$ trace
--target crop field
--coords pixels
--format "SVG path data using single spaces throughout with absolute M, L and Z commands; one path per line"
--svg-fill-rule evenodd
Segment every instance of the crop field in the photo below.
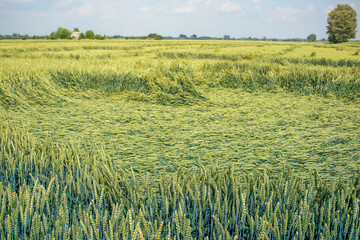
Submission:
M 112 40 L 50 41 L 42 40 L 10 41 L 0 40 L 0 239 L 360 239 L 360 44 L 356 42 L 343 44 L 243 41 L 167 40 L 159 41 L 135 40 Z

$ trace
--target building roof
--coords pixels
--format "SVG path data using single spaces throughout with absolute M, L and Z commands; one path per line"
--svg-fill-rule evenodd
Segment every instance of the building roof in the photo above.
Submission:
M 71 33 L 70 37 L 79 37 L 81 33 L 82 32 L 77 31 L 75 31 Z

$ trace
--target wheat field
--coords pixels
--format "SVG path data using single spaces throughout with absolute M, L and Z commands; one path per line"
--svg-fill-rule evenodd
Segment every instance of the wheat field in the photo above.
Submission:
M 12 41 L 0 40 L 0 235 L 2 239 L 359 239 L 360 235 L 360 100 L 360 44 L 355 42 L 342 44 L 246 41 L 167 40 L 159 41 L 135 40 L 112 40 L 50 41 L 42 40 Z

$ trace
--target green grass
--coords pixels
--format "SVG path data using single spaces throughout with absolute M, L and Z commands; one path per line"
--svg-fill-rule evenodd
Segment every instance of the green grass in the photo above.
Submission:
M 337 238 L 358 239 L 360 222 L 358 217 L 360 192 L 359 188 L 360 144 L 360 57 L 354 54 L 360 47 L 356 42 L 346 44 L 221 41 L 44 41 L 1 41 L 0 50 L 0 162 L 0 204 L 1 238 L 65 239 L 69 236 L 73 238 L 98 239 L 148 239 L 155 238 L 186 239 L 221 238 L 260 239 Z

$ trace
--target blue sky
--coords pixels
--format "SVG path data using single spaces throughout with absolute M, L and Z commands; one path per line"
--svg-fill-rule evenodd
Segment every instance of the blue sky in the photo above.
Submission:
M 310 33 L 315 33 L 319 39 L 326 38 L 327 13 L 339 4 L 348 3 L 354 8 L 358 16 L 357 39 L 360 39 L 360 2 L 356 0 L 345 1 L 341 0 L 336 1 L 330 0 L 248 0 L 153 0 L 45 0 L 0 0 L 0 34 L 8 34 L 17 33 L 33 35 L 46 35 L 55 30 L 60 26 L 70 29 L 77 27 L 84 32 L 89 29 L 98 34 L 132 36 L 142 36 L 151 33 L 157 33 L 166 36 L 176 36 L 180 34 L 204 36 L 221 37 L 226 34 L 232 37 L 256 37 L 261 38 L 265 36 L 269 38 L 306 38 Z

